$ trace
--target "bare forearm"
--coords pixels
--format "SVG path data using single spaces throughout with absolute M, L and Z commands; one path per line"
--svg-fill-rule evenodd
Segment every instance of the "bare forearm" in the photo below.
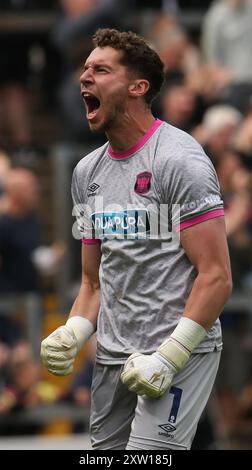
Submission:
M 93 286 L 86 282 L 82 282 L 79 293 L 71 309 L 69 317 L 79 315 L 77 316 L 82 316 L 90 320 L 96 328 L 97 319 L 99 311 L 100 305 L 100 291 L 99 286 Z
M 183 315 L 190 318 L 198 323 L 207 330 L 209 330 L 222 311 L 224 306 L 228 299 L 231 292 L 231 281 L 228 276 L 222 275 L 211 275 L 207 273 L 199 273 L 194 283 L 192 290 L 185 307 Z

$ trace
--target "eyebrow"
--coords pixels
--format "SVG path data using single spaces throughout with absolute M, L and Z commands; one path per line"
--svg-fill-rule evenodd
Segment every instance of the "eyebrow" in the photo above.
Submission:
M 103 66 L 101 67 L 105 67 L 111 70 L 112 69 L 110 65 L 109 65 L 105 62 L 99 62 L 95 63 L 85 63 L 84 66 L 84 70 L 89 69 L 87 68 L 92 67 L 97 68 Z

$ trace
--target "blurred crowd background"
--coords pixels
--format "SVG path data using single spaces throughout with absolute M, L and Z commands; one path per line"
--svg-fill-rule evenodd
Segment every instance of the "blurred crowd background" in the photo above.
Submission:
M 160 54 L 166 66 L 166 80 L 162 92 L 153 107 L 154 115 L 190 133 L 201 143 L 216 168 L 225 205 L 226 221 L 234 284 L 233 294 L 221 317 L 225 345 L 215 388 L 195 439 L 194 449 L 252 449 L 252 123 L 252 0 L 55 0 L 0 0 L 0 436 L 60 434 L 70 434 L 88 431 L 90 388 L 95 351 L 95 339 L 79 354 L 74 375 L 60 379 L 49 374 L 39 364 L 40 339 L 64 322 L 77 292 L 80 280 L 80 242 L 72 238 L 72 205 L 70 189 L 72 171 L 79 159 L 106 140 L 89 132 L 79 88 L 79 78 L 85 59 L 92 48 L 91 36 L 98 27 L 113 27 L 135 31 L 147 38 Z

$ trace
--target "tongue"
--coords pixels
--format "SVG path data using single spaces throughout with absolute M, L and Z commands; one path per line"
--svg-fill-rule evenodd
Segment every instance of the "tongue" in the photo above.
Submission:
M 100 107 L 93 109 L 92 110 L 88 112 L 88 118 L 92 118 L 92 117 L 96 116 L 97 112 L 98 114 L 99 108 Z
M 100 101 L 98 99 L 94 98 L 93 98 L 91 102 L 89 102 L 88 111 L 88 116 L 93 116 L 98 112 L 100 105 Z

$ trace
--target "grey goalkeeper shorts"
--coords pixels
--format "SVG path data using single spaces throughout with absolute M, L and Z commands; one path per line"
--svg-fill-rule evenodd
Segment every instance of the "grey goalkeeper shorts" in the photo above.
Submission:
M 184 368 L 175 376 L 170 390 L 159 398 L 139 397 L 128 389 L 120 380 L 123 365 L 108 365 L 96 364 L 93 377 L 90 424 L 91 442 L 94 449 L 106 450 L 110 449 L 159 450 L 164 449 L 189 450 L 196 432 L 198 422 L 209 398 L 217 373 L 221 352 L 214 351 L 202 354 L 192 354 L 190 359 Z

